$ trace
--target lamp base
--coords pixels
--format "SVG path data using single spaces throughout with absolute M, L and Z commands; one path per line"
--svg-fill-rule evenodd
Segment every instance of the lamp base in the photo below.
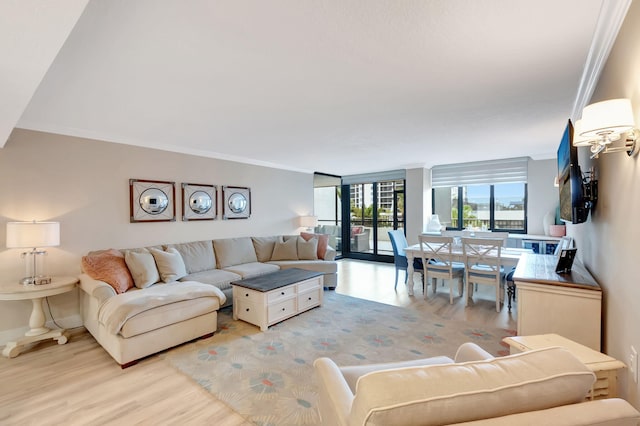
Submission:
M 22 278 L 19 282 L 20 284 L 25 285 L 39 285 L 50 284 L 52 280 L 50 277 L 41 276 L 37 276 L 35 277 L 28 277 Z

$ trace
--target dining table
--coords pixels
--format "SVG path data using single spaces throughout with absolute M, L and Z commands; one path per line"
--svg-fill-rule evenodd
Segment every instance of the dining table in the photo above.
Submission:
M 413 276 L 415 271 L 413 265 L 414 258 L 421 258 L 421 251 L 420 244 L 414 244 L 404 249 L 407 259 L 408 264 L 407 273 L 408 278 L 406 282 L 407 290 L 410 296 L 414 294 L 413 287 L 414 287 Z M 520 248 L 502 247 L 500 251 L 501 265 L 504 268 L 516 266 L 521 256 L 526 253 L 534 253 L 531 249 Z M 452 245 L 452 260 L 456 262 L 465 262 L 462 244 L 455 241 Z M 497 250 L 495 254 L 497 257 Z

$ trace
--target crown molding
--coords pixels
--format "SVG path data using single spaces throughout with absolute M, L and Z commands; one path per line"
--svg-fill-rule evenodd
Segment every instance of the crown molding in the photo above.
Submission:
M 581 117 L 583 108 L 588 104 L 594 92 L 602 71 L 605 65 L 626 15 L 633 0 L 603 0 L 591 45 L 587 57 L 571 114 L 572 119 L 574 122 Z

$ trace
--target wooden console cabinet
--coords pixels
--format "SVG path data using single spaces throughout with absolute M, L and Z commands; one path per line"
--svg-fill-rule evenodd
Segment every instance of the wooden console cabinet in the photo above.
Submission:
M 522 336 L 556 333 L 599 352 L 601 348 L 601 318 L 602 292 L 600 287 L 592 276 L 580 262 L 575 261 L 570 274 L 556 274 L 555 269 L 557 260 L 554 255 L 526 254 L 521 257 L 513 277 L 517 293 L 517 335 Z

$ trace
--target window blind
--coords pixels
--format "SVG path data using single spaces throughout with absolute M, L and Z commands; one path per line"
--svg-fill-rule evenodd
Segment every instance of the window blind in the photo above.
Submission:
M 475 185 L 485 185 L 505 183 L 526 183 L 528 176 L 528 158 L 526 157 L 506 159 L 435 166 L 431 169 L 432 177 L 432 187 L 451 187 Z
M 401 180 L 406 178 L 406 170 L 393 170 L 381 172 L 343 176 L 342 179 L 342 184 L 351 184 L 366 183 L 386 181 L 397 180 Z

